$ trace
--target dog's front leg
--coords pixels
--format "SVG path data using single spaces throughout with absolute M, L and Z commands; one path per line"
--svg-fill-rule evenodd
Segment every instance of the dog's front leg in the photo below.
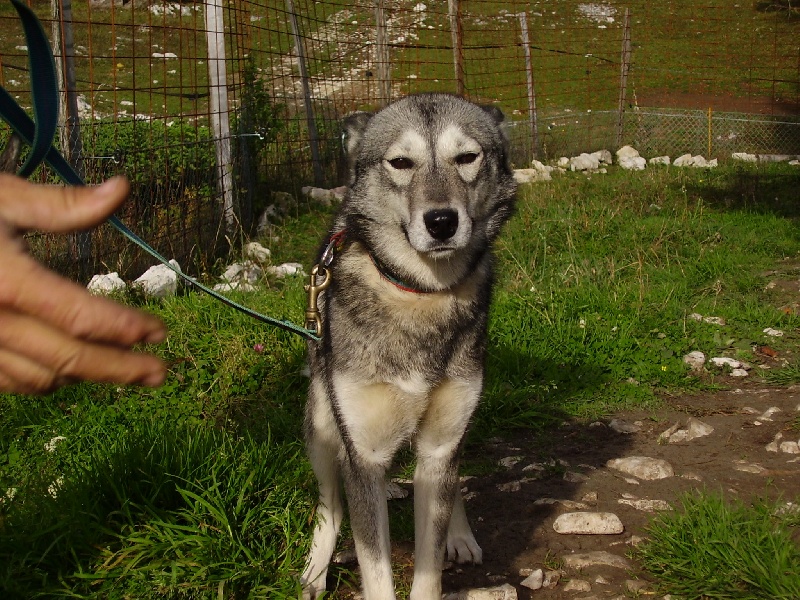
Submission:
M 455 517 L 466 526 L 466 532 L 458 531 L 469 536 L 474 546 L 478 548 L 465 517 L 458 487 L 458 456 L 462 438 L 481 391 L 481 381 L 447 380 L 433 392 L 429 408 L 421 424 L 417 439 L 417 465 L 414 477 L 415 527 L 415 556 L 414 579 L 410 596 L 411 600 L 438 600 L 441 596 L 441 576 L 446 546 L 452 527 L 451 516 Z
M 350 520 L 362 581 L 362 588 L 366 600 L 395 600 L 392 578 L 390 538 L 385 478 L 386 469 L 384 465 L 379 463 L 371 463 L 358 456 L 350 457 L 345 462 L 343 468 Z

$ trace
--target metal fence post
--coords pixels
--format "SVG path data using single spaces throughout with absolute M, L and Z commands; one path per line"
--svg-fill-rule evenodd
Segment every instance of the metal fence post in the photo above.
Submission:
M 624 15 L 623 38 L 621 56 L 621 66 L 617 129 L 616 136 L 616 145 L 618 149 L 622 145 L 624 129 L 624 115 L 626 99 L 627 78 L 630 66 L 631 52 L 630 13 L 630 9 L 626 7 Z
M 378 100 L 380 105 L 384 106 L 391 101 L 391 76 L 389 54 L 387 40 L 388 36 L 387 31 L 385 11 L 385 0 L 377 0 L 375 10 L 376 32 L 375 58 L 378 83 Z
M 463 33 L 460 4 L 459 0 L 448 0 L 448 13 L 450 22 L 453 51 L 454 68 L 456 84 L 456 90 L 459 95 L 465 95 L 465 82 L 463 46 Z
M 320 188 L 324 182 L 319 149 L 319 140 L 311 97 L 309 81 L 306 65 L 304 46 L 300 34 L 293 0 L 286 0 L 287 11 L 289 15 L 296 48 L 298 67 L 300 73 L 303 92 L 310 147 L 312 155 L 312 163 L 315 185 Z
M 531 131 L 531 158 L 538 158 L 538 123 L 536 105 L 536 99 L 532 66 L 531 53 L 527 19 L 527 15 L 524 11 L 517 15 L 520 21 L 521 35 L 521 40 L 523 47 L 525 57 L 527 81 L 528 105 L 529 124 Z

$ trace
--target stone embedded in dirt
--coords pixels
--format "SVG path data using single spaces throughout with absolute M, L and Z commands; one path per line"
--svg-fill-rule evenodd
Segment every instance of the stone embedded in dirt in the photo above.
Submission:
M 683 362 L 689 366 L 693 371 L 700 371 L 703 369 L 706 359 L 705 353 L 698 351 L 692 351 L 683 357 Z
M 769 408 L 763 413 L 758 417 L 758 420 L 763 421 L 772 421 L 772 415 L 777 413 L 782 412 L 780 408 L 774 406 Z
M 555 519 L 553 524 L 553 528 L 557 533 L 562 534 L 599 535 L 613 535 L 623 533 L 624 527 L 619 518 L 614 513 L 583 512 L 564 513 Z
M 734 469 L 738 471 L 756 474 L 762 474 L 766 469 L 762 466 L 756 463 L 750 463 L 746 461 L 742 460 L 735 460 L 734 463 Z
M 764 334 L 768 336 L 775 337 L 782 337 L 785 333 L 781 330 L 779 330 L 771 328 L 765 328 L 763 331 Z
M 534 501 L 534 506 L 552 505 L 559 504 L 563 506 L 568 510 L 586 510 L 590 507 L 584 503 L 570 500 L 565 500 L 546 497 L 547 498 L 541 498 Z
M 598 495 L 596 491 L 591 491 L 593 492 L 588 492 L 581 498 L 581 502 L 590 503 L 590 504 L 595 503 L 598 501 Z
M 589 582 L 584 580 L 578 579 L 570 579 L 563 587 L 563 592 L 591 592 L 591 586 Z
M 749 376 L 749 374 L 747 370 L 742 368 L 736 368 L 738 369 L 733 369 L 730 373 L 731 378 L 732 377 L 745 377 Z
M 652 165 L 662 165 L 669 166 L 671 162 L 670 156 L 661 156 L 653 157 L 648 160 L 648 163 Z
M 671 504 L 663 500 L 639 499 L 629 499 L 623 498 L 618 500 L 618 504 L 628 505 L 640 511 L 651 513 L 661 511 L 672 510 Z
M 711 362 L 714 366 L 721 367 L 727 366 L 733 369 L 741 368 L 744 365 L 739 361 L 729 357 L 712 357 Z
M 443 600 L 517 600 L 518 596 L 516 590 L 512 585 L 506 583 L 500 586 L 488 588 L 478 588 L 460 591 L 451 593 L 444 596 Z
M 631 562 L 622 556 L 616 555 L 606 551 L 593 551 L 584 553 L 568 554 L 563 556 L 564 565 L 568 568 L 573 569 L 582 569 L 588 567 L 600 565 L 623 569 L 628 569 L 632 568 Z
M 519 462 L 524 458 L 521 456 L 509 456 L 499 460 L 498 464 L 503 467 L 509 469 L 515 466 Z
M 552 589 L 556 587 L 560 580 L 562 573 L 558 570 L 549 570 L 545 571 L 542 586 L 545 589 Z
M 754 163 L 757 162 L 757 155 L 753 154 L 741 152 L 735 152 L 731 154 L 731 159 L 746 162 L 750 162 Z
M 797 442 L 793 441 L 785 441 L 780 444 L 780 450 L 782 453 L 793 454 L 800 454 L 800 446 Z
M 563 480 L 570 483 L 582 483 L 588 481 L 588 477 L 581 473 L 573 471 L 568 471 L 564 473 Z
M 629 579 L 624 582 L 624 586 L 626 590 L 630 593 L 635 595 L 635 597 L 639 597 L 640 593 L 641 595 L 647 587 L 648 583 L 642 580 L 633 580 Z
M 663 432 L 658 438 L 659 442 L 675 443 L 686 442 L 709 435 L 714 431 L 713 426 L 707 424 L 695 418 L 689 418 L 686 423 L 686 429 L 680 429 L 679 422 Z
M 709 324 L 713 324 L 722 326 L 726 326 L 726 322 L 723 317 L 709 316 L 705 316 L 705 317 L 698 313 L 691 313 L 687 318 L 697 321 L 701 321 Z
M 674 471 L 671 465 L 665 460 L 641 456 L 633 456 L 619 459 L 614 459 L 607 461 L 606 466 L 612 469 L 631 475 L 640 479 L 648 481 L 662 479 L 674 476 Z
M 527 577 L 519 584 L 522 586 L 534 590 L 540 589 L 543 587 L 544 577 L 544 573 L 542 569 L 536 569 Z
M 641 422 L 629 423 L 620 419 L 612 419 L 609 423 L 609 427 L 614 431 L 618 433 L 627 434 L 637 433 L 642 430 L 642 426 Z
M 518 480 L 505 483 L 496 485 L 497 489 L 502 492 L 516 492 L 520 491 L 521 487 L 521 482 Z
M 766 445 L 765 450 L 771 452 L 777 453 L 779 448 L 779 443 L 783 437 L 783 433 L 777 432 L 772 442 Z

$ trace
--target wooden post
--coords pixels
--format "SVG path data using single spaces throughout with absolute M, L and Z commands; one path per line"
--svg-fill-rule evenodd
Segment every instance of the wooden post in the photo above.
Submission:
M 448 0 L 448 11 L 451 29 L 451 33 L 453 52 L 454 67 L 457 93 L 462 96 L 465 95 L 465 77 L 463 61 L 463 36 L 460 5 L 459 0 Z
M 380 106 L 384 106 L 391 101 L 391 76 L 389 54 L 387 41 L 388 37 L 385 12 L 385 0 L 377 0 L 375 10 L 376 32 L 375 59 L 378 84 L 378 101 Z
M 226 60 L 222 0 L 206 0 L 205 23 L 207 43 L 210 101 L 210 119 L 215 142 L 217 169 L 217 187 L 222 198 L 223 216 L 228 234 L 233 234 L 236 226 L 235 206 L 232 179 L 232 170 Z
M 80 124 L 75 66 L 74 39 L 72 23 L 72 13 L 71 0 L 60 0 L 61 22 L 61 34 L 63 55 L 64 80 L 66 91 L 65 134 L 67 146 L 67 159 L 80 178 L 85 180 L 85 171 Z M 71 235 L 77 260 L 79 275 L 82 279 L 88 277 L 88 270 L 92 252 L 92 238 L 91 231 L 83 231 Z
M 539 145 L 538 140 L 538 125 L 536 105 L 536 99 L 533 74 L 527 19 L 526 12 L 522 12 L 517 15 L 520 21 L 521 33 L 521 40 L 525 56 L 527 82 L 529 122 L 531 133 L 531 158 L 537 158 Z
M 626 93 L 628 72 L 630 67 L 631 53 L 630 9 L 626 7 L 624 16 L 623 37 L 621 57 L 621 66 L 620 85 L 618 109 L 618 119 L 616 137 L 616 145 L 618 149 L 622 145 L 624 129 L 624 115 L 626 100 Z
M 314 114 L 314 110 L 311 99 L 309 80 L 306 67 L 304 44 L 300 34 L 293 0 L 286 0 L 286 4 L 289 15 L 297 54 L 298 68 L 300 73 L 303 92 L 307 125 L 309 132 L 309 139 L 312 156 L 312 163 L 315 185 L 319 187 L 323 186 L 324 180 L 319 149 L 319 139 Z
M 64 61 L 61 31 L 61 0 L 51 0 L 52 30 L 52 38 L 51 42 L 56 70 L 56 78 L 59 88 L 58 117 L 58 124 L 59 146 L 63 156 L 69 156 L 66 132 L 66 103 L 62 92 L 64 85 Z

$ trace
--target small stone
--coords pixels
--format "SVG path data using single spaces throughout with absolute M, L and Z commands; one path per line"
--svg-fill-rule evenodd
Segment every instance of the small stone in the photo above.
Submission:
M 687 364 L 694 371 L 700 371 L 703 369 L 706 359 L 705 353 L 698 351 L 692 351 L 683 357 L 683 362 Z
M 544 577 L 542 585 L 543 589 L 554 589 L 560 580 L 561 576 L 561 572 L 557 570 L 549 570 L 544 573 Z
M 598 575 L 594 580 L 596 584 L 603 585 L 607 585 L 610 583 L 606 578 L 601 575 Z
M 714 427 L 695 418 L 689 418 L 687 421 L 687 442 L 698 438 L 707 436 L 714 432 Z
M 711 360 L 712 364 L 718 367 L 722 367 L 726 366 L 732 369 L 737 369 L 742 367 L 742 363 L 739 361 L 729 357 L 713 357 Z
M 774 406 L 769 408 L 763 413 L 758 417 L 758 420 L 763 421 L 772 421 L 772 416 L 777 413 L 782 412 L 780 408 Z
M 633 594 L 638 594 L 644 591 L 647 586 L 648 585 L 646 581 L 638 580 L 629 580 L 624 581 L 624 586 L 627 591 Z
M 625 458 L 609 460 L 606 464 L 608 467 L 638 478 L 647 481 L 662 479 L 674 476 L 674 470 L 666 460 L 640 456 L 632 456 Z
M 732 377 L 746 377 L 749 375 L 747 370 L 746 370 L 742 368 L 736 368 L 738 369 L 733 369 L 730 373 L 731 378 Z
M 552 528 L 559 534 L 600 535 L 613 535 L 622 533 L 624 530 L 624 526 L 618 517 L 612 513 L 574 512 L 560 515 L 555 521 Z
M 590 583 L 584 580 L 576 579 L 570 579 L 563 587 L 563 592 L 591 592 L 591 587 Z
M 510 456 L 500 459 L 498 462 L 499 465 L 507 469 L 514 467 L 517 463 L 521 461 L 523 457 L 519 456 Z
M 507 583 L 500 586 L 488 588 L 478 588 L 460 591 L 451 593 L 444 596 L 443 600 L 517 600 L 518 596 L 515 588 L 511 585 Z
M 263 263 L 268 261 L 271 255 L 271 251 L 267 248 L 263 247 L 259 242 L 249 242 L 244 246 L 243 255 L 248 259 L 259 263 Z
M 267 272 L 280 279 L 289 276 L 303 276 L 305 275 L 302 264 L 298 263 L 293 263 L 286 263 L 276 266 L 271 266 L 267 268 Z
M 657 157 L 653 157 L 648 160 L 648 163 L 652 165 L 664 165 L 668 166 L 671 162 L 670 156 L 659 156 Z
M 502 492 L 516 492 L 520 491 L 521 487 L 521 482 L 518 480 L 513 481 L 501 484 L 497 484 L 497 489 Z
M 732 159 L 745 162 L 750 162 L 754 163 L 757 162 L 757 157 L 755 154 L 751 154 L 742 152 L 735 152 L 731 154 Z
M 566 567 L 573 569 L 581 569 L 592 566 L 600 565 L 623 569 L 628 569 L 632 568 L 630 561 L 621 556 L 610 553 L 606 551 L 594 551 L 590 552 L 564 555 L 563 560 Z
M 618 159 L 618 163 L 621 168 L 628 170 L 645 170 L 647 162 L 645 158 L 638 156 L 634 157 L 622 157 Z
M 536 569 L 527 577 L 519 584 L 522 586 L 534 590 L 542 589 L 544 580 L 544 574 L 542 569 Z
M 626 434 L 637 433 L 641 431 L 642 425 L 632 424 L 620 419 L 612 419 L 609 423 L 609 427 L 614 431 L 618 433 Z
M 635 499 L 619 499 L 617 503 L 631 506 L 637 510 L 644 512 L 652 513 L 660 511 L 672 510 L 671 504 L 663 500 Z
M 572 471 L 568 471 L 564 473 L 563 480 L 567 482 L 574 483 L 582 483 L 588 481 L 588 477 L 584 474 Z
M 765 446 L 766 451 L 771 452 L 777 453 L 779 448 L 779 443 L 783 436 L 782 432 L 777 432 L 772 442 L 771 442 Z
M 169 296 L 173 296 L 177 293 L 178 277 L 175 270 L 180 271 L 180 265 L 173 259 L 168 262 L 173 268 L 163 264 L 156 265 L 150 268 L 142 275 L 133 282 L 133 286 L 140 288 L 145 295 L 157 298 L 163 298 Z
M 117 271 L 102 275 L 98 274 L 93 276 L 87 286 L 90 293 L 97 295 L 107 295 L 116 292 L 123 291 L 128 287 L 125 283 L 119 276 Z
M 797 442 L 793 441 L 788 441 L 780 443 L 780 450 L 782 453 L 793 454 L 800 454 L 800 446 Z
M 582 502 L 589 503 L 596 503 L 598 500 L 598 496 L 597 492 L 593 491 L 585 494 L 584 495 L 581 499 Z
M 599 168 L 600 162 L 597 157 L 586 153 L 583 153 L 578 156 L 569 159 L 569 167 L 571 171 L 580 171 L 595 170 Z
M 627 145 L 618 149 L 615 153 L 618 159 L 627 158 L 639 157 L 640 155 L 638 151 L 634 148 L 628 145 Z
M 785 334 L 784 333 L 783 331 L 771 328 L 765 328 L 762 332 L 768 336 L 775 337 L 781 337 Z
M 743 460 L 734 461 L 734 469 L 738 471 L 756 474 L 762 474 L 766 469 L 762 466 L 756 463 L 749 463 Z

